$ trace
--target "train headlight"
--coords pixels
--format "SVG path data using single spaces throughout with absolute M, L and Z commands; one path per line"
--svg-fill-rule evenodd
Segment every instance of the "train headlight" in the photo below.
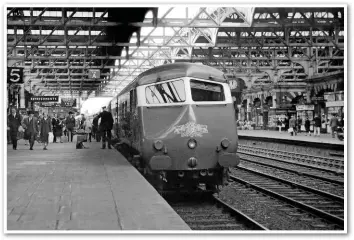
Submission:
M 197 143 L 195 139 L 190 139 L 188 142 L 188 146 L 190 149 L 194 149 L 197 145 Z
M 161 151 L 164 145 L 162 141 L 160 140 L 156 140 L 154 143 L 154 148 L 159 151 L 160 149 Z
M 221 146 L 226 149 L 227 148 L 229 147 L 230 143 L 230 141 L 226 138 L 221 141 Z

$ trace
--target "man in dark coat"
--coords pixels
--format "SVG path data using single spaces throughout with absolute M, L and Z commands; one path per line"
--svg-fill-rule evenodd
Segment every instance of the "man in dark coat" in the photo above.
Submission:
M 69 116 L 66 119 L 66 127 L 68 135 L 68 143 L 70 140 L 70 135 L 71 137 L 71 143 L 73 140 L 73 132 L 75 125 L 75 119 L 73 115 L 73 112 L 69 112 Z
M 35 139 L 39 131 L 38 122 L 38 120 L 34 115 L 32 111 L 29 111 L 29 117 L 25 119 L 24 119 L 23 123 L 25 130 L 26 133 L 29 137 L 30 146 L 30 150 L 33 150 L 33 146 L 35 141 Z
M 17 113 L 15 108 L 13 108 L 11 109 L 11 113 L 8 117 L 8 125 L 10 129 L 10 133 L 11 139 L 13 146 L 13 150 L 17 150 L 17 141 L 18 129 L 21 124 L 22 119 L 20 115 Z
M 113 127 L 113 118 L 111 113 L 107 111 L 105 106 L 101 108 L 104 110 L 101 112 L 97 118 L 97 119 L 101 118 L 99 129 L 103 138 L 102 141 L 102 149 L 105 149 L 106 145 L 106 139 L 108 142 L 108 148 L 111 149 L 111 131 Z
M 92 136 L 97 140 L 95 141 L 100 142 L 100 135 L 98 129 L 98 115 L 95 115 L 92 123 Z

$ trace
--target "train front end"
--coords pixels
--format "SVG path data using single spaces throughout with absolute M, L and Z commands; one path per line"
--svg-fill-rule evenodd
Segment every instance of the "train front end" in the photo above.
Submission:
M 143 131 L 142 148 L 142 155 L 146 168 L 151 175 L 156 177 L 157 186 L 164 189 L 193 189 L 204 185 L 206 189 L 215 191 L 225 184 L 229 167 L 236 167 L 239 163 L 239 158 L 236 153 L 238 141 L 234 108 L 228 83 L 188 77 L 176 79 L 139 87 L 140 96 L 145 96 L 140 101 L 142 106 L 140 110 Z

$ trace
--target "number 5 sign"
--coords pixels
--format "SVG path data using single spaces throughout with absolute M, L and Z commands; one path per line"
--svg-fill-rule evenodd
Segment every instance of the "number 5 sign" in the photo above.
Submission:
M 23 68 L 17 67 L 7 67 L 7 83 L 12 84 L 20 84 L 24 83 L 23 78 Z

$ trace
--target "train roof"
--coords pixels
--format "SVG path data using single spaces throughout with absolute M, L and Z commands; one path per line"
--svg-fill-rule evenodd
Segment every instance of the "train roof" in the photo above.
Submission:
M 119 95 L 123 94 L 128 89 L 138 86 L 150 84 L 160 81 L 165 81 L 171 79 L 183 77 L 192 77 L 220 82 L 226 82 L 225 76 L 223 72 L 215 68 L 205 65 L 193 63 L 175 63 L 171 64 L 167 64 L 156 67 L 148 70 L 142 73 L 130 84 L 122 91 Z
M 138 76 L 136 80 L 138 86 L 143 85 L 150 84 L 159 81 L 163 81 L 176 78 L 183 77 L 192 77 L 204 79 L 209 79 L 220 82 L 225 82 L 226 80 L 223 72 L 219 70 L 212 67 L 200 64 L 190 63 L 175 63 L 169 64 L 159 66 L 148 70 Z

